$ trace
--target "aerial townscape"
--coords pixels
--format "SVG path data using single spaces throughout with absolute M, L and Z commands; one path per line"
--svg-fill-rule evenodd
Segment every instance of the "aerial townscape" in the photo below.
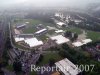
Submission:
M 29 0 L 14 0 L 15 2 L 11 0 L 7 3 L 6 4 L 6 0 L 5 0 L 4 5 L 1 5 L 0 12 L 0 75 L 100 75 L 100 5 L 99 7 L 100 2 L 95 2 L 92 0 L 89 3 L 87 0 L 85 5 L 85 3 L 81 4 L 80 0 L 78 3 L 82 5 L 74 4 L 79 0 L 74 0 L 77 1 L 73 4 L 74 1 L 63 1 L 65 0 L 59 1 L 55 0 L 55 1 L 44 0 L 42 4 L 41 0 L 36 1 L 34 0 L 27 1 Z M 66 4 L 69 2 L 68 7 Z M 0 4 L 3 3 L 2 1 Z M 58 3 L 61 2 L 61 4 Z

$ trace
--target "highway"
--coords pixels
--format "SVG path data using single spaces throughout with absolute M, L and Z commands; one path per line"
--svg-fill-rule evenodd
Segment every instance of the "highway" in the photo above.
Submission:
M 8 22 L 6 18 L 4 18 L 0 20 L 0 62 L 2 59 L 3 52 L 5 48 L 5 44 L 7 39 L 7 28 Z
M 5 44 L 6 44 L 6 41 L 9 36 L 9 31 L 8 31 L 8 24 L 10 20 L 8 16 L 4 14 L 2 15 L 2 18 L 0 18 L 0 63 L 2 63 L 2 60 L 3 60 L 3 52 L 8 49 L 6 49 Z M 5 75 L 15 75 L 14 72 L 11 72 L 3 67 L 1 68 Z M 1 17 L 1 16 L 0 17 Z

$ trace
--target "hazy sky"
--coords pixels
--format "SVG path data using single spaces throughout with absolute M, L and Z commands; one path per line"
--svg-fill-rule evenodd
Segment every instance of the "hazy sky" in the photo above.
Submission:
M 32 4 L 36 6 L 74 6 L 81 7 L 85 6 L 89 3 L 91 3 L 100 2 L 100 0 L 0 0 L 0 7 L 4 6 L 3 7 L 5 6 L 9 6 L 17 4 L 18 6 L 18 4 L 21 5 L 21 4 L 28 5 Z

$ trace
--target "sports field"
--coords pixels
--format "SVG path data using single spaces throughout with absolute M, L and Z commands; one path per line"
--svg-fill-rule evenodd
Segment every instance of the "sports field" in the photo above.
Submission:
M 100 40 L 100 32 L 88 31 L 87 32 L 87 37 L 92 39 L 94 41 Z

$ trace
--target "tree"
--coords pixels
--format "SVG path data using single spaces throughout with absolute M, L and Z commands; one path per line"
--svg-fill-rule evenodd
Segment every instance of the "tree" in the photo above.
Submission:
M 66 31 L 64 34 L 65 37 L 72 37 L 72 33 L 70 31 Z
M 22 70 L 22 66 L 21 62 L 17 61 L 16 60 L 13 64 L 14 71 L 17 73 L 17 72 L 21 72 Z
M 53 59 L 49 59 L 49 66 L 52 67 L 54 65 L 55 61 L 55 59 L 51 58 Z
M 74 39 L 76 40 L 78 38 L 78 34 L 76 33 L 74 33 Z
M 37 65 L 43 60 L 44 56 L 41 54 L 37 62 L 36 61 L 36 65 Z
M 6 41 L 5 47 L 8 49 L 11 49 L 12 48 L 9 36 Z
M 62 43 L 62 47 L 64 50 L 68 50 L 69 48 L 69 47 L 65 42 L 63 45 Z
M 4 73 L 1 69 L 2 67 L 2 63 L 0 63 L 0 75 L 4 75 Z

